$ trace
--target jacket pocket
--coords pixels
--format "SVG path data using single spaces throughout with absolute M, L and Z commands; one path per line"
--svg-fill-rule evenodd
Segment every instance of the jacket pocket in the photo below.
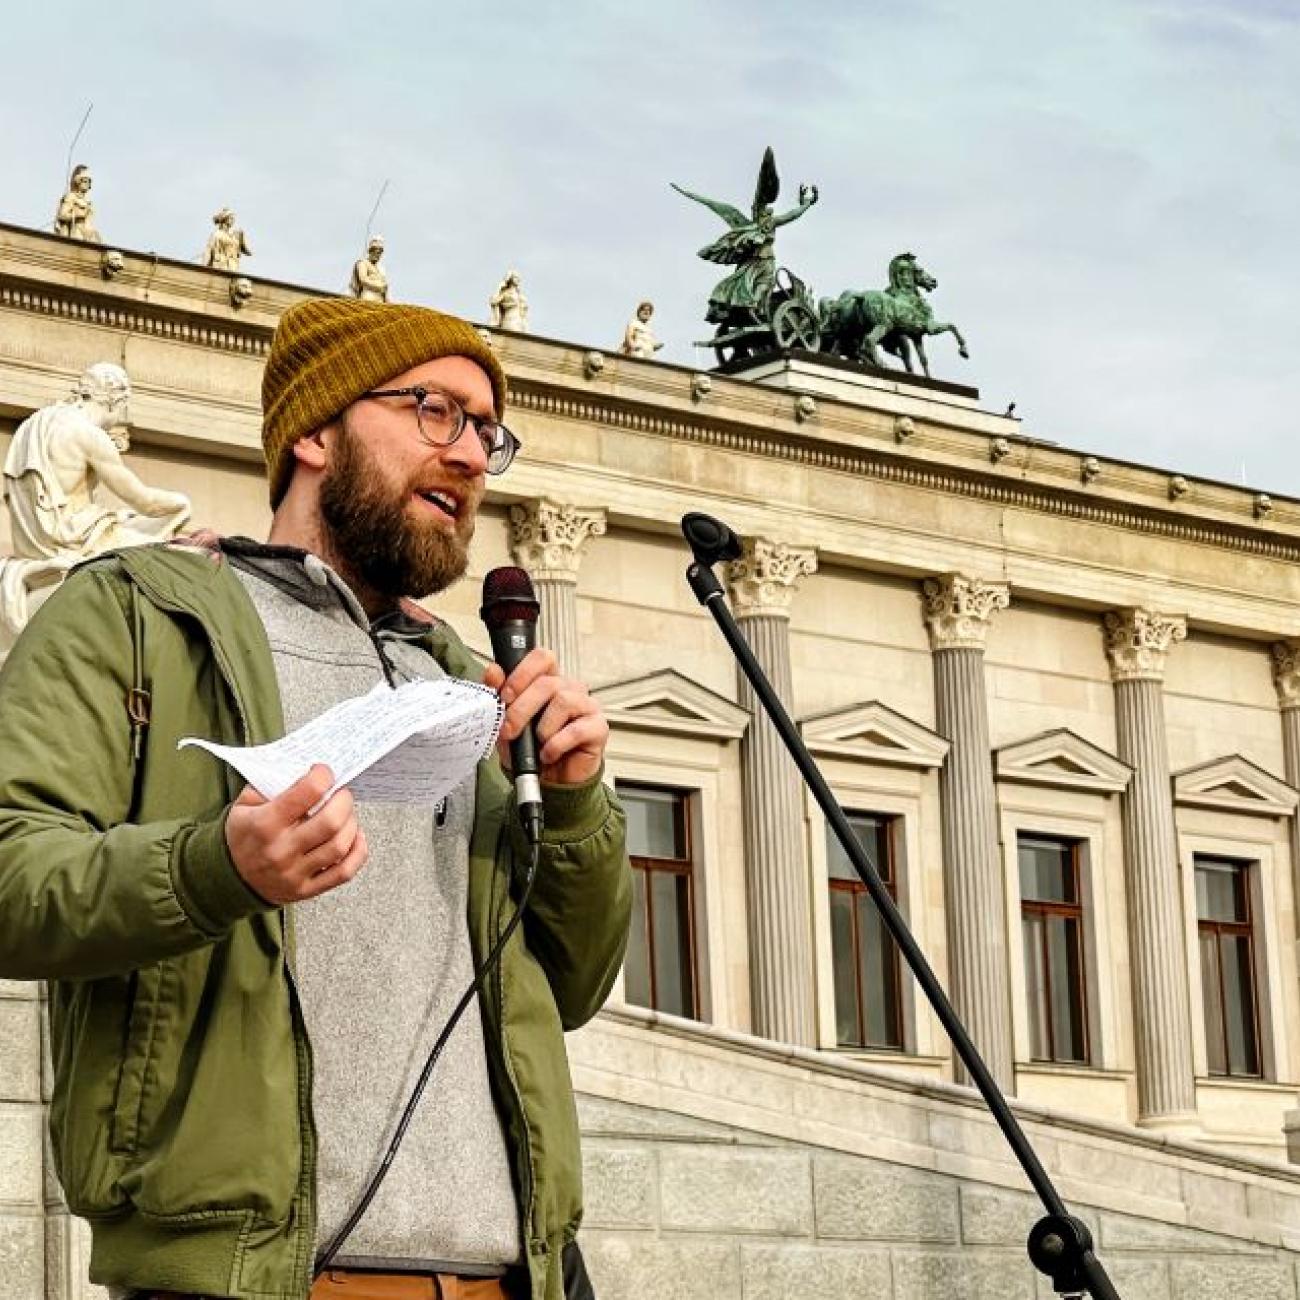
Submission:
M 139 1149 L 153 1076 L 152 1062 L 167 966 L 160 964 L 139 970 L 132 976 L 121 1066 L 110 1124 L 109 1150 L 117 1154 L 131 1155 Z

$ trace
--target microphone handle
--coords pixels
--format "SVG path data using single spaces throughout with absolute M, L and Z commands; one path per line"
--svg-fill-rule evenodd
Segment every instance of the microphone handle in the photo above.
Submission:
M 531 840 L 540 836 L 542 820 L 542 805 L 535 722 L 529 725 L 509 744 L 517 804 L 522 820 Z M 524 620 L 509 620 L 490 630 L 493 657 L 508 677 L 536 644 L 536 623 Z

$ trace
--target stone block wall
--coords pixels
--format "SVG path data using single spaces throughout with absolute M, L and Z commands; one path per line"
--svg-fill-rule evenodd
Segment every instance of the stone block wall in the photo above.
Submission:
M 106 1300 L 107 1291 L 88 1283 L 89 1227 L 68 1212 L 50 1163 L 46 1130 L 50 1075 L 41 984 L 0 980 L 0 1300 Z
M 1041 1212 L 1033 1195 L 863 1157 L 846 1156 L 711 1126 L 694 1128 L 642 1108 L 583 1099 L 589 1214 L 581 1238 L 600 1300 L 632 1300 L 651 1295 L 683 1300 L 774 1300 L 812 1294 L 826 1300 L 1029 1300 L 1054 1294 L 1027 1261 L 1023 1242 Z M 1125 1300 L 1218 1300 L 1297 1296 L 1296 1256 L 1289 1250 L 1080 1205 L 1071 1206 L 1090 1226 L 1107 1270 Z
M 817 1066 L 816 1056 L 662 1019 L 656 1032 L 645 1012 L 607 1015 L 571 1040 L 582 1121 L 588 1212 L 581 1239 L 600 1300 L 778 1300 L 805 1293 L 826 1300 L 1043 1300 L 1054 1292 L 1026 1260 L 1024 1239 L 1042 1211 L 992 1126 L 966 1091 L 943 1085 L 909 1084 L 862 1067 Z M 1072 1211 L 1088 1222 L 1107 1270 L 1124 1300 L 1296 1300 L 1300 1292 L 1300 1180 L 1287 1166 L 1251 1162 L 1128 1130 L 1075 1123 L 1033 1107 L 1020 1107 L 1022 1121 Z
M 42 1146 L 41 1025 L 38 985 L 0 980 L 0 1300 L 36 1300 L 43 1296 L 45 1241 Z

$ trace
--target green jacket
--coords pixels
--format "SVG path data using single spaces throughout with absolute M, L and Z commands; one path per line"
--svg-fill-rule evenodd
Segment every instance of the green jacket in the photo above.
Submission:
M 0 978 L 48 979 L 55 1083 L 49 1118 L 56 1164 L 69 1206 L 93 1224 L 92 1281 L 264 1300 L 302 1300 L 309 1291 L 315 1223 L 311 1052 L 292 976 L 292 911 L 270 907 L 243 884 L 227 851 L 223 822 L 239 778 L 211 756 L 175 745 L 186 734 L 251 745 L 276 739 L 284 729 L 271 653 L 258 615 L 226 562 L 189 548 L 130 549 L 77 570 L 37 614 L 0 671 Z M 632 897 L 622 812 L 602 784 L 546 789 L 547 828 L 535 893 L 481 1004 L 491 1077 L 512 1155 L 534 1300 L 559 1300 L 561 1251 L 581 1221 L 581 1152 L 562 1032 L 587 1022 L 605 999 L 622 959 Z M 524 846 L 513 812 L 513 789 L 495 759 L 480 764 L 469 866 L 468 921 L 477 963 L 507 922 Z M 426 644 L 448 673 L 478 679 L 477 664 L 446 626 L 435 625 Z M 152 718 L 137 760 L 127 696 L 140 679 L 152 695 Z M 423 1104 L 437 1106 L 437 1074 Z

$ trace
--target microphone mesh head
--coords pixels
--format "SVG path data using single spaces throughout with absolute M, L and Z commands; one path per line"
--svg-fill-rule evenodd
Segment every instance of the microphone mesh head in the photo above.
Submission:
M 537 622 L 539 607 L 530 577 L 524 569 L 513 566 L 502 566 L 489 571 L 484 578 L 480 616 L 490 631 L 509 621 Z

